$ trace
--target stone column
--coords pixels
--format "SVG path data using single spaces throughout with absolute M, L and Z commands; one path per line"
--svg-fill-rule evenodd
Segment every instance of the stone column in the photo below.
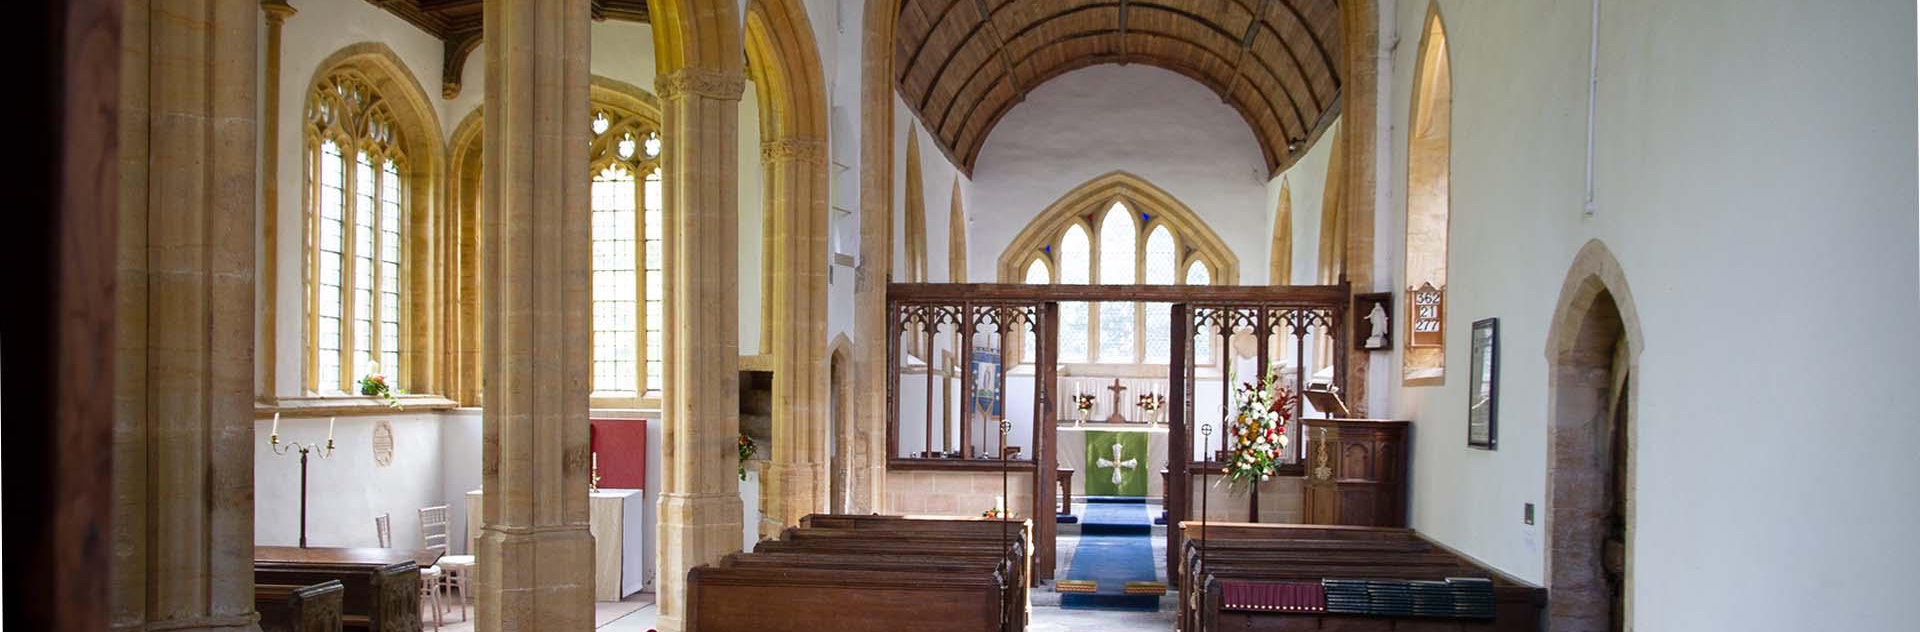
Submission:
M 113 563 L 110 569 L 72 569 L 111 572 L 110 613 L 113 630 L 257 630 L 253 577 L 253 482 L 254 294 L 259 28 L 261 16 L 258 0 L 127 0 L 122 52 L 120 132 L 121 153 L 118 324 L 113 442 Z
M 1346 221 L 1346 257 L 1342 270 L 1353 292 L 1372 292 L 1390 289 L 1377 284 L 1374 271 L 1375 186 L 1377 182 L 1375 149 L 1380 51 L 1377 0 L 1349 0 L 1340 4 L 1343 60 L 1342 102 L 1343 182 L 1329 185 L 1343 187 L 1340 203 L 1345 207 L 1342 214 Z M 1347 349 L 1335 352 L 1348 353 L 1345 400 L 1356 417 L 1365 417 L 1369 406 L 1368 377 L 1374 355 L 1385 359 L 1386 354 L 1374 354 L 1348 345 Z M 1350 339 L 1364 321 L 1350 314 L 1346 324 Z
M 827 225 L 826 141 L 820 138 L 780 138 L 762 143 L 762 159 L 767 175 L 771 249 L 766 255 L 773 271 L 767 282 L 771 285 L 772 349 L 775 366 L 773 389 L 773 449 L 762 495 L 769 500 L 761 529 L 762 535 L 777 535 L 780 528 L 797 524 L 801 517 L 825 509 L 826 485 L 827 371 L 826 367 Z
M 262 402 L 277 400 L 277 299 L 278 217 L 280 210 L 278 188 L 281 44 L 283 24 L 298 11 L 284 0 L 261 0 L 260 5 L 266 21 L 265 69 L 261 95 L 263 100 L 261 142 L 261 204 L 260 225 L 262 237 L 259 262 L 259 299 L 256 306 L 259 340 L 256 358 L 260 374 L 255 396 Z
M 849 484 L 850 510 L 854 513 L 885 511 L 888 418 L 893 413 L 887 409 L 888 354 L 886 293 L 891 277 L 893 233 L 893 114 L 894 110 L 893 51 L 898 2 L 869 2 L 866 6 L 862 44 L 861 97 L 859 258 L 855 271 L 855 331 L 863 341 L 854 353 L 854 444 L 845 450 L 853 464 Z
M 657 628 L 665 632 L 685 629 L 686 571 L 740 548 L 743 512 L 735 469 L 738 428 L 737 233 L 737 112 L 745 81 L 741 71 L 686 67 L 656 78 L 664 116 L 664 220 L 666 224 L 666 330 L 662 489 L 658 501 Z
M 485 250 L 483 282 L 485 408 L 483 415 L 484 522 L 478 543 L 478 630 L 590 630 L 593 624 L 593 539 L 589 529 L 589 461 L 588 400 L 590 281 L 590 206 L 584 169 L 588 162 L 589 0 L 487 0 L 484 15 L 487 73 L 484 126 L 483 211 Z

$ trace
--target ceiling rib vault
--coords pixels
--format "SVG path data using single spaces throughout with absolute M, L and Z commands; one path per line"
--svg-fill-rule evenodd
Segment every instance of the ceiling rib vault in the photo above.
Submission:
M 998 121 L 1034 87 L 1071 70 L 1106 63 L 1141 63 L 1180 73 L 1207 86 L 1241 114 L 1256 133 L 1268 169 L 1274 173 L 1292 163 L 1337 112 L 1341 82 L 1335 60 L 1339 58 L 1339 11 L 1334 0 L 903 0 L 895 39 L 895 78 L 901 96 L 960 168 L 971 173 L 983 144 Z

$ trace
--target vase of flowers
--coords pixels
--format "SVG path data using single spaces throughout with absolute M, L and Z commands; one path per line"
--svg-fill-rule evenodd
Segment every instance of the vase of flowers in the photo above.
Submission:
M 1228 427 L 1231 446 L 1223 473 L 1231 482 L 1250 485 L 1268 480 L 1277 472 L 1289 442 L 1286 425 L 1291 419 L 1293 407 L 1289 402 L 1296 396 L 1284 387 L 1276 387 L 1276 379 L 1271 374 L 1259 384 L 1242 384 L 1235 392 L 1235 414 Z
M 737 444 L 738 448 L 738 475 L 740 480 L 746 480 L 746 464 L 757 452 L 757 444 L 748 436 L 743 433 L 738 436 Z
M 1092 394 L 1078 393 L 1071 397 L 1077 414 L 1075 421 L 1076 428 L 1082 425 L 1087 420 L 1095 402 L 1095 398 Z
M 358 381 L 358 387 L 360 395 L 377 397 L 383 400 L 384 404 L 390 408 L 400 409 L 401 405 L 395 396 L 395 391 L 384 376 L 379 371 L 379 366 L 377 362 L 368 362 L 367 374 Z

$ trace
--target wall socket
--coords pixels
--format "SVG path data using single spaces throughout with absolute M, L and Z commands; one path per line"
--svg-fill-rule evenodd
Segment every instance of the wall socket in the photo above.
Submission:
M 1529 525 L 1535 524 L 1535 507 L 1533 503 L 1525 503 L 1524 505 L 1523 516 L 1524 524 Z

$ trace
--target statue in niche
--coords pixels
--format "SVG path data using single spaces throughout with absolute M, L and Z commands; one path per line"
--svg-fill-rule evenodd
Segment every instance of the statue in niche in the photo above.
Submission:
M 1370 328 L 1370 334 L 1364 343 L 1366 349 L 1381 349 L 1387 347 L 1388 316 L 1382 303 L 1374 303 L 1372 309 L 1364 319 L 1368 321 Z

